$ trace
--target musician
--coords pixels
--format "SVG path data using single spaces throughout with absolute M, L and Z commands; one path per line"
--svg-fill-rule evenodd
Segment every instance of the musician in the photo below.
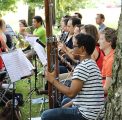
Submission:
M 61 23 L 61 33 L 62 31 L 60 38 L 59 42 L 60 41 L 61 42 L 65 42 L 66 38 L 67 40 L 68 34 L 67 24 L 70 17 L 66 18 L 62 18 Z
M 19 21 L 19 34 L 23 35 L 24 36 L 25 31 L 26 33 L 26 29 L 28 26 L 26 20 L 22 19 L 20 20 Z
M 34 28 L 36 29 L 33 31 L 33 34 L 25 34 L 28 36 L 35 37 L 39 37 L 39 39 L 45 46 L 46 44 L 46 31 L 44 27 L 44 23 L 42 17 L 38 16 L 35 16 L 32 21 L 34 22 L 32 23 Z
M 63 50 L 63 44 L 65 44 L 67 49 L 69 50 L 67 51 L 72 51 L 73 45 L 73 40 L 74 30 L 76 26 L 76 25 L 81 24 L 81 20 L 79 18 L 75 17 L 72 17 L 68 20 L 67 27 L 69 33 L 67 38 L 64 43 L 59 43 L 59 46 L 58 46 L 60 50 Z M 60 72 L 61 74 L 64 73 L 68 72 L 67 68 L 64 66 L 60 64 L 59 68 L 60 66 Z M 72 63 L 72 61 L 70 59 L 66 58 L 64 58 L 68 60 L 67 61 Z
M 79 12 L 75 12 L 74 15 L 75 16 L 82 20 L 82 16 Z
M 78 26 L 77 24 L 74 30 L 74 35 L 76 35 L 82 32 L 81 31 L 82 26 L 85 26 L 80 24 Z
M 24 53 L 27 53 L 31 48 L 31 47 L 28 42 L 27 43 L 24 39 L 26 38 L 24 38 L 25 36 L 25 32 L 26 34 L 30 33 L 31 30 L 28 26 L 26 20 L 22 19 L 20 20 L 19 21 L 19 32 L 18 37 L 19 43 L 19 47 L 23 48 Z
M 79 60 L 75 60 L 73 57 L 72 52 L 72 50 L 69 50 L 64 43 L 63 45 L 62 43 L 62 48 L 61 49 L 72 61 L 76 66 L 79 62 Z M 77 24 L 74 29 L 74 36 L 80 33 L 81 31 L 81 29 L 83 25 L 79 24 Z M 72 67 L 73 67 L 73 66 L 72 65 Z
M 62 108 L 56 108 L 47 110 L 42 113 L 41 119 L 44 120 L 84 120 L 95 119 L 97 115 L 101 108 L 102 107 L 104 106 L 104 93 L 102 85 L 102 79 L 99 68 L 97 66 L 94 60 L 91 59 L 91 55 L 93 52 L 95 48 L 95 39 L 93 38 L 89 35 L 81 34 L 79 34 L 75 36 L 73 40 L 73 54 L 75 58 L 80 58 L 80 64 L 78 64 L 73 73 L 72 82 L 70 87 L 67 87 L 56 80 L 54 76 L 56 76 L 55 75 L 54 71 L 53 73 L 45 72 L 47 80 L 53 85 L 61 92 L 67 96 L 71 98 L 75 98 L 70 102 L 70 106 L 72 103 L 72 107 L 68 108 L 70 107 L 66 106 Z
M 38 16 L 35 16 L 32 21 L 33 21 L 33 27 L 36 29 L 32 32 L 34 33 L 32 34 L 25 33 L 26 36 L 35 37 L 39 37 L 39 40 L 44 47 L 46 44 L 46 31 L 44 27 L 44 23 L 42 17 Z M 28 57 L 26 58 L 31 58 L 35 53 L 33 49 L 32 51 L 27 54 L 29 55 L 25 55 Z

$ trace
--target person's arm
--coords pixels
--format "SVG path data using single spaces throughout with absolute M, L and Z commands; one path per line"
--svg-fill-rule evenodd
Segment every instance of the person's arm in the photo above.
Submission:
M 72 106 L 73 104 L 73 102 L 71 101 L 62 106 L 62 108 L 67 108 Z
M 2 38 L 1 36 L 0 38 L 1 46 L 5 52 L 8 52 L 8 48 L 9 49 L 5 42 Z
M 45 74 L 48 81 L 57 88 L 60 92 L 64 94 L 68 97 L 70 98 L 74 98 L 81 90 L 83 86 L 83 81 L 78 79 L 73 79 L 70 87 L 68 87 L 64 85 L 58 81 L 56 80 L 54 76 L 55 76 L 55 75 L 54 71 L 53 73 L 46 72 L 46 74 Z
M 64 44 L 59 42 L 58 45 L 58 49 L 62 50 L 65 54 L 69 56 L 69 57 L 73 62 L 77 63 L 77 60 L 74 59 L 72 53 L 72 49 L 71 49 L 65 46 L 67 45 Z
M 109 88 L 111 84 L 112 78 L 110 77 L 106 77 L 105 85 L 103 87 L 105 93 L 107 93 Z
M 68 48 L 64 43 L 58 42 L 58 48 L 64 52 L 65 54 L 67 51 L 72 52 L 72 49 Z

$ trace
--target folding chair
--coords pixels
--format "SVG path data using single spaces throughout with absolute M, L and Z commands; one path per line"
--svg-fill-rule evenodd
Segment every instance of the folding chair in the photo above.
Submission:
M 13 89 L 13 87 L 9 80 L 8 79 L 8 83 L 3 83 L 3 81 L 6 77 L 7 72 L 6 71 L 2 71 L 1 73 L 0 71 L 0 102 L 6 103 L 9 99 L 6 97 L 6 93 L 11 90 Z

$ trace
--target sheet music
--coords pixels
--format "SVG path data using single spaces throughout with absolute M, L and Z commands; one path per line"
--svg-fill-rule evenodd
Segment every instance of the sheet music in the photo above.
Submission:
M 17 49 L 17 50 L 7 53 L 1 55 L 2 58 L 8 73 L 12 83 L 13 82 L 20 80 L 23 76 L 24 77 L 28 76 L 32 74 L 32 71 L 34 68 L 32 64 L 30 62 L 26 57 L 24 53 L 23 53 L 21 49 Z
M 34 45 L 34 49 L 36 52 L 39 58 L 39 59 L 41 62 L 43 66 L 47 65 L 47 55 L 44 49 L 40 44 L 36 42 Z
M 29 44 L 33 47 L 36 42 L 37 39 L 39 39 L 39 37 L 30 37 L 26 36 L 25 39 L 25 41 L 29 42 Z
M 31 46 L 33 47 L 36 52 L 38 56 L 40 61 L 41 61 L 41 62 L 44 67 L 47 63 L 47 55 L 44 48 L 38 43 L 35 41 L 40 38 L 36 37 L 25 37 L 26 41 L 28 41 Z

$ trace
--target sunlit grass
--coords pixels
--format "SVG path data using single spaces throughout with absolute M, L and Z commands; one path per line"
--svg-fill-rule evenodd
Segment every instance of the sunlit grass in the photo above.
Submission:
M 30 83 L 29 83 L 30 81 L 27 79 L 19 81 L 18 81 L 16 85 L 16 92 L 24 94 L 23 95 L 24 101 L 25 101 L 23 106 L 21 107 L 19 108 L 21 108 L 22 116 L 22 120 L 27 120 L 30 116 L 30 101 L 29 97 L 30 98 L 30 93 L 29 95 L 30 91 Z M 32 109 L 31 113 L 31 117 L 39 117 L 41 114 L 40 107 L 41 109 L 41 104 L 31 104 L 31 111 Z M 37 84 L 37 88 L 40 89 L 42 88 L 42 82 L 41 84 L 42 80 L 41 82 L 42 79 L 38 77 Z M 44 96 L 41 95 L 37 95 L 36 91 L 35 91 L 31 93 L 33 94 L 32 95 L 31 97 L 34 98 L 39 98 Z M 32 87 L 31 85 L 32 90 L 33 89 L 35 88 L 35 80 L 33 76 L 31 80 Z M 47 109 L 48 105 L 48 103 L 46 106 Z

